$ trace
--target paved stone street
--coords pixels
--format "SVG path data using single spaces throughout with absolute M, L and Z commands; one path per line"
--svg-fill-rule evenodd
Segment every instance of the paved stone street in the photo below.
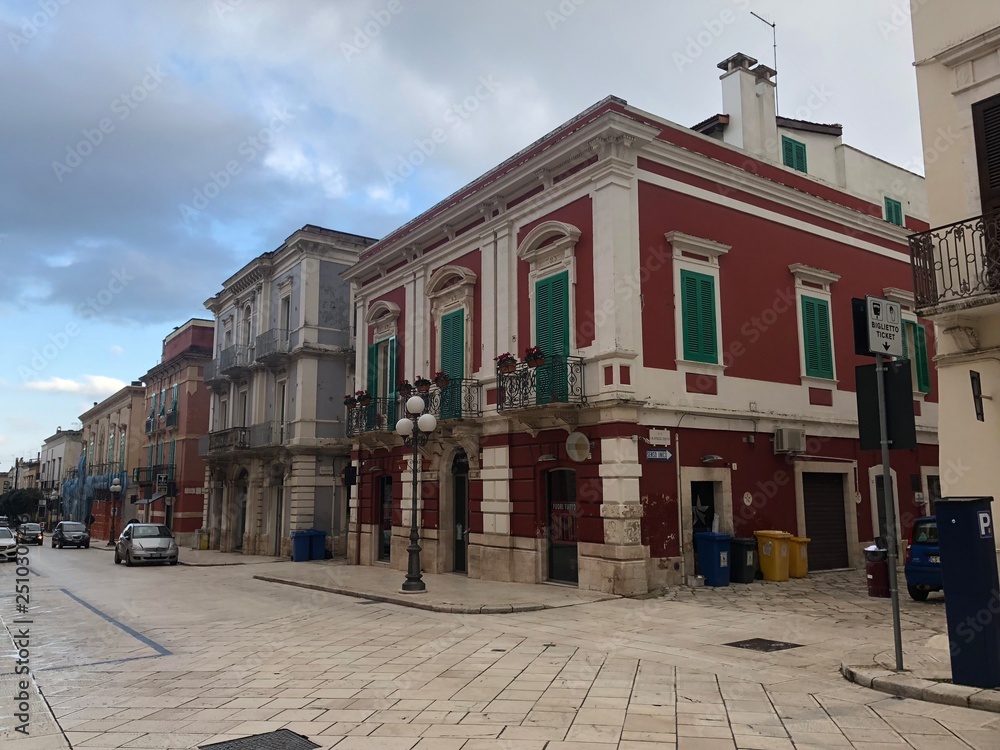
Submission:
M 128 568 L 114 565 L 105 550 L 32 549 L 30 658 L 35 680 L 59 725 L 46 719 L 47 707 L 36 695 L 30 700 L 32 738 L 14 733 L 14 649 L 3 649 L 0 742 L 17 748 L 187 748 L 285 727 L 309 737 L 323 748 L 541 749 L 738 748 L 1000 748 L 1000 714 L 897 698 L 848 683 L 837 672 L 846 653 L 878 653 L 892 646 L 887 601 L 866 598 L 861 573 L 827 573 L 804 581 L 681 591 L 651 600 L 614 599 L 505 615 L 429 612 L 253 579 L 254 575 L 294 576 L 295 563 L 263 563 L 250 566 Z M 907 648 L 912 652 L 944 630 L 944 610 L 939 596 L 925 604 L 903 601 Z M 0 566 L 0 616 L 15 633 L 14 566 Z M 787 641 L 801 646 L 766 654 L 725 645 L 753 637 Z M 336 578 L 338 566 L 327 565 L 325 574 Z

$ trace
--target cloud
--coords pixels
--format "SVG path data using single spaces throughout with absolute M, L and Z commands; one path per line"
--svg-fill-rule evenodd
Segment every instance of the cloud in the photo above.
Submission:
M 38 392 L 59 393 L 70 393 L 81 394 L 90 396 L 105 397 L 116 392 L 125 386 L 125 382 L 111 377 L 92 375 L 83 375 L 78 380 L 55 377 L 44 380 L 27 382 L 23 385 L 24 389 Z
M 115 356 L 120 356 L 125 353 L 125 349 L 121 346 L 116 344 L 112 344 L 109 348 L 109 353 Z

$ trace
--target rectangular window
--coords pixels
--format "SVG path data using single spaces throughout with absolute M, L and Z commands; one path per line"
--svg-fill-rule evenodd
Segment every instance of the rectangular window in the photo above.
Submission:
M 829 305 L 828 301 L 802 295 L 803 344 L 805 355 L 806 375 L 810 377 L 833 379 L 834 375 Z
M 171 401 L 170 412 L 176 412 L 178 408 L 179 388 L 178 384 L 174 384 L 171 389 Z
M 175 462 L 175 450 L 176 446 L 175 445 L 176 441 L 171 439 L 169 450 L 169 465 L 173 466 Z
M 126 457 L 126 435 L 124 431 L 123 431 L 120 436 L 119 461 L 124 468 Z
M 289 334 L 290 324 L 290 296 L 283 296 L 280 301 L 279 308 L 279 327 L 281 334 L 286 340 Z
M 718 340 L 715 299 L 715 280 L 712 276 L 681 269 L 680 275 L 683 348 L 683 358 L 689 361 L 718 364 Z
M 148 448 L 148 455 L 147 466 L 152 467 L 154 464 L 154 446 L 151 442 Z
M 930 367 L 926 339 L 926 330 L 923 325 L 904 319 L 903 353 L 902 358 L 911 360 L 911 369 L 913 382 L 919 392 L 930 393 Z M 910 352 L 914 352 L 911 358 Z
M 368 409 L 366 423 L 368 429 L 375 429 L 378 425 L 379 408 L 376 399 L 385 399 L 385 416 L 388 428 L 393 429 L 396 420 L 397 378 L 397 340 L 395 336 L 371 345 L 368 349 L 367 386 L 366 390 L 373 400 Z
M 786 136 L 782 136 L 782 155 L 784 165 L 801 172 L 807 173 L 806 146 L 804 143 L 797 141 Z
M 150 420 L 156 416 L 157 398 L 157 392 L 154 391 L 151 398 L 151 404 L 150 409 L 149 416 Z
M 901 227 L 905 225 L 904 224 L 901 202 L 885 196 L 884 202 L 885 204 L 885 221 Z
M 536 282 L 535 293 L 536 320 L 535 329 L 535 343 L 546 356 L 559 355 L 565 356 L 569 354 L 569 272 L 563 272 Z

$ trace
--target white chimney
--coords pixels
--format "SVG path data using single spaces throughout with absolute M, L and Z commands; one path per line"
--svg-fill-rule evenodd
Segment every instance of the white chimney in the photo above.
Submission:
M 776 117 L 774 70 L 745 54 L 738 53 L 717 65 L 725 72 L 721 75 L 723 99 L 723 114 L 729 115 L 729 122 L 722 134 L 724 141 L 758 156 L 774 161 L 779 161 L 780 153 Z

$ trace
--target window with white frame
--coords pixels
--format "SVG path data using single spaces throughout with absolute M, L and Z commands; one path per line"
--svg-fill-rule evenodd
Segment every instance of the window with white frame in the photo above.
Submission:
M 723 370 L 721 355 L 722 337 L 720 278 L 720 259 L 728 253 L 732 246 L 680 232 L 673 231 L 665 234 L 666 240 L 672 247 L 675 308 L 676 360 L 691 369 Z
M 836 383 L 835 347 L 832 320 L 832 285 L 841 277 L 837 274 L 801 264 L 793 264 L 788 267 L 795 279 L 796 301 L 800 348 L 800 368 L 803 381 L 814 380 Z

